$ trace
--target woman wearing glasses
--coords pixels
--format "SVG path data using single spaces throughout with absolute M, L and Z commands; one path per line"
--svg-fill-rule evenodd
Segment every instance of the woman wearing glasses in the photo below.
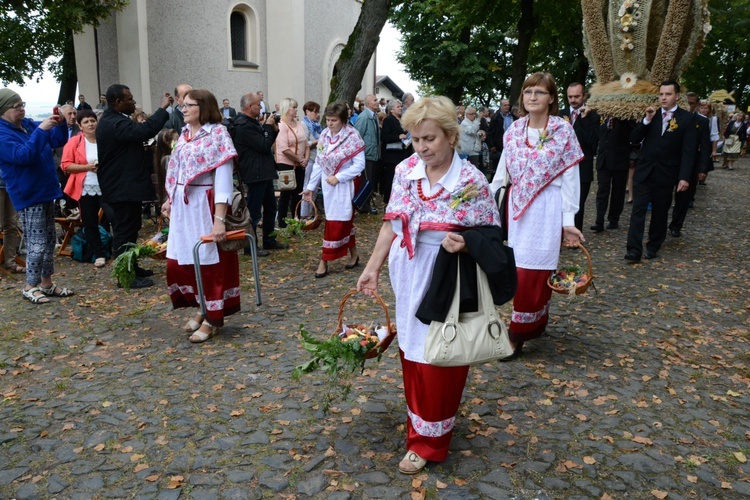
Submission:
M 51 116 L 39 123 L 25 117 L 25 104 L 17 93 L 9 89 L 0 89 L 0 173 L 6 184 L 6 189 L 11 201 L 21 217 L 26 248 L 26 285 L 23 291 L 23 297 L 36 305 L 50 302 L 49 296 L 68 297 L 73 295 L 73 291 L 56 285 L 51 281 L 54 270 L 53 260 L 55 244 L 54 201 L 62 196 L 51 149 L 63 146 L 67 141 L 67 123 L 58 124 L 59 116 Z
M 578 164 L 584 157 L 571 124 L 558 116 L 558 96 L 556 83 L 549 73 L 535 73 L 525 80 L 518 106 L 524 117 L 515 121 L 505 133 L 503 151 L 491 189 L 495 192 L 504 184 L 506 175 L 510 176 L 511 187 L 507 195 L 507 217 L 508 243 L 514 250 L 516 262 L 518 283 L 509 330 L 511 342 L 517 345 L 514 355 L 502 361 L 507 361 L 520 356 L 524 342 L 539 337 L 546 329 L 551 290 L 547 285 L 548 276 L 557 268 L 560 249 L 561 236 L 566 245 L 573 246 L 584 240 L 582 233 L 574 226 L 574 217 L 578 210 L 580 188 Z
M 169 294 L 174 308 L 198 307 L 196 292 L 197 288 L 192 248 L 203 235 L 212 235 L 215 242 L 226 241 L 225 218 L 233 192 L 233 161 L 237 156 L 231 137 L 222 123 L 223 119 L 215 96 L 207 90 L 192 89 L 186 93 L 181 106 L 185 123 L 169 161 L 165 184 L 168 199 L 162 206 L 162 215 L 170 217 L 170 230 L 167 249 L 167 281 Z M 207 312 L 206 318 L 199 312 L 187 321 L 183 329 L 190 334 L 189 341 L 195 343 L 204 342 L 216 334 L 225 317 L 240 311 L 239 263 L 237 252 L 221 250 L 216 243 L 200 245 L 201 274 L 204 285 L 204 296 Z

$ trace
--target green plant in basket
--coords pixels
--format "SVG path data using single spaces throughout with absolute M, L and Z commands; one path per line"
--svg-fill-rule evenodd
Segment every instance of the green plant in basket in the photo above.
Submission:
M 155 254 L 157 249 L 151 246 L 139 245 L 131 243 L 126 245 L 128 249 L 117 257 L 114 261 L 112 271 L 112 276 L 116 278 L 121 286 L 126 289 L 130 289 L 132 284 L 135 279 L 135 271 L 138 261 L 142 257 L 149 257 Z
M 380 341 L 376 331 L 379 329 L 374 326 L 356 325 L 346 326 L 343 332 L 329 337 L 325 340 L 318 339 L 311 335 L 301 323 L 299 329 L 302 340 L 301 345 L 310 355 L 310 360 L 296 367 L 292 373 L 293 379 L 298 380 L 302 375 L 322 369 L 328 377 L 328 388 L 323 408 L 326 412 L 331 403 L 339 397 L 344 400 L 349 395 L 351 388 L 349 381 L 349 375 L 356 372 L 363 373 L 367 353 L 375 348 Z M 378 350 L 377 361 L 381 359 L 382 351 Z M 337 389 L 341 394 L 336 394 Z

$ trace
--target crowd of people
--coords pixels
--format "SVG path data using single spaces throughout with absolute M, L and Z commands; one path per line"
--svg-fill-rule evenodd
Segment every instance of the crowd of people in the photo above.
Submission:
M 656 258 L 668 234 L 679 238 L 698 185 L 704 184 L 719 154 L 728 170 L 744 154 L 750 122 L 739 112 L 722 124 L 709 102 L 687 92 L 688 109 L 679 108 L 681 86 L 671 80 L 660 84 L 658 101 L 636 122 L 599 115 L 587 106 L 586 86 L 575 81 L 564 88 L 568 105 L 561 109 L 558 85 L 548 73 L 536 73 L 525 79 L 517 105 L 503 98 L 497 111 L 453 102 L 444 97 L 381 99 L 369 94 L 351 106 L 340 101 L 324 107 L 311 100 L 300 106 L 294 98 L 283 98 L 272 113 L 261 91 L 242 94 L 237 110 L 208 91 L 181 84 L 162 96 L 154 114 L 142 113 L 127 85 L 111 84 L 94 109 L 79 95 L 79 106 L 62 105 L 58 113 L 38 123 L 26 117 L 22 97 L 9 89 L 0 89 L 0 204 L 7 270 L 27 274 L 22 297 L 35 305 L 75 293 L 54 282 L 55 216 L 81 217 L 87 252 L 84 258 L 98 268 L 106 266 L 108 253 L 100 236 L 100 224 L 111 229 L 114 258 L 139 240 L 144 204 L 158 204 L 162 216 L 169 219 L 166 281 L 173 308 L 195 310 L 202 299 L 205 307 L 187 318 L 184 328 L 191 342 L 201 343 L 215 336 L 227 317 L 240 311 L 239 252 L 226 249 L 227 221 L 236 189 L 244 189 L 258 256 L 289 247 L 275 238 L 275 227 L 284 228 L 288 217 L 309 217 L 320 192 L 326 216 L 320 260 L 314 278 L 325 279 L 332 261 L 345 258 L 345 270 L 360 266 L 354 223 L 356 212 L 369 217 L 383 211 L 381 231 L 356 285 L 366 295 L 378 291 L 380 271 L 386 262 L 396 301 L 396 319 L 407 409 L 406 453 L 398 468 L 405 474 L 416 474 L 430 461 L 445 461 L 469 366 L 441 368 L 425 362 L 424 347 L 430 320 L 445 319 L 444 299 L 456 282 L 446 278 L 460 266 L 470 285 L 476 281 L 475 265 L 494 277 L 498 268 L 487 248 L 501 247 L 506 240 L 515 257 L 514 292 L 509 335 L 514 351 L 504 362 L 522 356 L 524 344 L 545 333 L 552 293 L 546 281 L 557 268 L 562 247 L 584 243 L 584 205 L 595 180 L 596 211 L 590 231 L 618 230 L 626 201 L 632 205 L 624 259 L 633 263 Z M 199 298 L 192 246 L 207 235 L 209 240 L 199 248 L 204 297 Z M 153 286 L 152 271 L 136 266 L 132 289 Z M 26 250 L 26 267 L 17 264 L 21 233 Z M 643 241 L 647 211 L 652 216 L 645 246 Z M 499 206 L 495 195 L 507 188 L 506 203 Z M 495 305 L 509 300 L 493 290 Z

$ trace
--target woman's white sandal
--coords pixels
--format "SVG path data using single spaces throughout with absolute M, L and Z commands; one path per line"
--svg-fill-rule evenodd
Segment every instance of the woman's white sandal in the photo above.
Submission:
M 218 331 L 218 327 L 212 326 L 207 321 L 203 321 L 202 326 L 210 326 L 210 332 L 204 332 L 199 329 L 194 332 L 189 338 L 190 343 L 201 343 L 216 335 Z
M 187 322 L 184 326 L 183 329 L 185 332 L 192 333 L 199 329 L 201 325 L 202 324 L 198 322 L 191 318 Z
M 35 287 L 23 291 L 23 297 L 27 300 L 34 304 L 44 304 L 50 302 L 49 298 L 44 294 L 40 287 Z
M 413 475 L 419 473 L 427 465 L 427 461 L 412 451 L 408 451 L 405 456 L 399 464 L 399 471 L 403 474 L 409 475 Z

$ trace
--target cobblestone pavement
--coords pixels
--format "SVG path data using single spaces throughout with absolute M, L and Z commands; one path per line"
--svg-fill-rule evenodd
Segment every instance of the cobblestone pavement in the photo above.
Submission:
M 620 229 L 597 234 L 585 232 L 594 263 L 597 290 L 575 299 L 555 295 L 548 335 L 529 344 L 521 360 L 471 368 L 448 460 L 413 478 L 398 474 L 397 465 L 404 453 L 405 407 L 395 344 L 378 363 L 370 361 L 347 399 L 323 413 L 324 377 L 317 373 L 293 382 L 290 371 L 307 358 L 298 340 L 298 324 L 323 337 L 334 326 L 341 297 L 357 282 L 358 270 L 345 271 L 340 261 L 326 279 L 313 279 L 322 229 L 293 242 L 293 248 L 260 259 L 263 305 L 254 305 L 249 261 L 243 260 L 243 312 L 231 318 L 219 336 L 202 345 L 191 345 L 180 328 L 188 315 L 170 308 L 164 285 L 164 262 L 148 262 L 157 272 L 157 287 L 128 293 L 114 287 L 108 271 L 58 258 L 56 281 L 77 291 L 76 297 L 37 307 L 22 300 L 18 282 L 0 281 L 0 393 L 0 498 L 376 498 L 736 498 L 750 496 L 750 377 L 747 219 L 750 162 L 742 160 L 735 171 L 717 170 L 700 189 L 681 238 L 669 237 L 658 259 L 631 266 L 624 261 L 627 217 Z M 379 217 L 361 216 L 356 222 L 362 255 L 369 255 L 379 227 Z M 569 250 L 563 259 L 580 263 L 583 254 Z M 594 217 L 593 194 L 587 210 L 588 227 Z M 377 315 L 377 310 L 352 309 L 352 314 Z

